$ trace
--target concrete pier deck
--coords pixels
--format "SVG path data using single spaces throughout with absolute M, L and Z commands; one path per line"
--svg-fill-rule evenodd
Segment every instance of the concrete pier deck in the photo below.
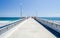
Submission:
M 21 23 L 19 24 L 14 28 L 9 31 L 10 32 L 5 33 L 4 37 L 0 36 L 2 38 L 57 38 L 50 32 L 40 24 L 32 18 L 28 18 L 30 19 L 27 19 Z

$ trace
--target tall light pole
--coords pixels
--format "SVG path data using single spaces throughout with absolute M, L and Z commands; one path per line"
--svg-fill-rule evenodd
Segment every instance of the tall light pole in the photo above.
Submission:
M 20 15 L 22 18 L 22 0 L 20 2 Z
M 22 18 L 22 4 L 20 7 L 20 14 Z
M 36 9 L 36 13 L 35 11 L 36 15 L 36 17 L 38 17 L 38 13 Z

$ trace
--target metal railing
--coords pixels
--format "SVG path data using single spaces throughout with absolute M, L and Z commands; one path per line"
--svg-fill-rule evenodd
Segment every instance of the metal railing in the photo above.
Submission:
M 1 27 L 0 28 L 0 35 L 14 27 L 21 22 L 29 18 L 23 18 L 22 20 L 18 20 L 12 23 L 5 25 Z
M 43 24 L 47 26 L 60 33 L 60 24 L 55 23 L 52 21 L 51 23 L 50 21 L 39 18 L 34 18 Z

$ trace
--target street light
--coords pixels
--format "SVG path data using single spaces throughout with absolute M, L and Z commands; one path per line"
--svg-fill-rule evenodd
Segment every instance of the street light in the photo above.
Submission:
M 35 14 L 36 12 L 36 17 L 38 17 L 38 11 L 36 9 L 36 11 Z
M 22 0 L 20 2 L 20 15 L 22 18 Z

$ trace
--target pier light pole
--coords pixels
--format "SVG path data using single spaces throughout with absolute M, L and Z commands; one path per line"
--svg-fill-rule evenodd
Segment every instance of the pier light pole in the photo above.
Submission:
M 20 2 L 20 17 L 22 17 L 22 0 Z
M 36 17 L 38 17 L 38 12 L 36 10 L 35 14 L 36 12 Z

